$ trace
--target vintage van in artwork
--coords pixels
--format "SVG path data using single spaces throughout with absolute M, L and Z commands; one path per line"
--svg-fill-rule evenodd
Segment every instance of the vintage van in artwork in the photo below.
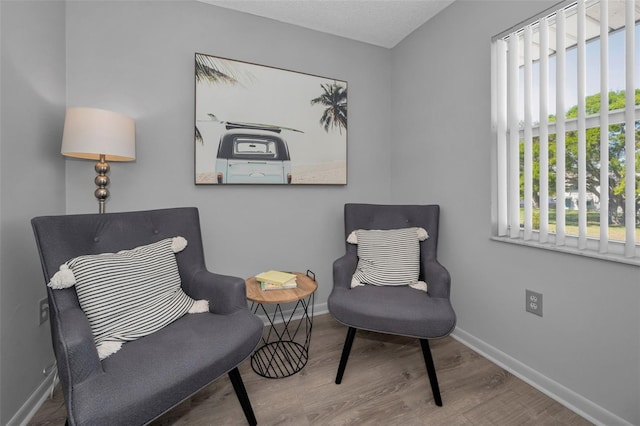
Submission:
M 215 174 L 217 183 L 222 184 L 290 184 L 292 180 L 291 161 L 287 142 L 281 135 L 282 129 L 274 126 L 264 126 L 249 124 L 226 122 L 226 132 L 221 135 L 216 158 Z

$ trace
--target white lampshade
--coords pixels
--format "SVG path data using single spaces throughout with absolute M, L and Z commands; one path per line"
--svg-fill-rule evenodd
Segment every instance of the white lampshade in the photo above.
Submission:
M 131 161 L 135 159 L 135 123 L 133 119 L 122 114 L 105 110 L 92 108 L 68 108 L 66 112 L 61 153 L 65 156 L 78 158 L 99 160 L 101 155 L 105 155 L 105 161 Z

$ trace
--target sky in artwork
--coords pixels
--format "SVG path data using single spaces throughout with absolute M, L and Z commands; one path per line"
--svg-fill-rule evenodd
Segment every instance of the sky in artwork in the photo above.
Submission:
M 196 144 L 196 172 L 207 172 L 214 168 L 217 149 L 220 136 L 225 130 L 224 121 L 266 124 L 290 128 L 301 131 L 283 130 L 281 134 L 288 142 L 292 162 L 309 164 L 339 161 L 346 161 L 346 149 L 347 137 L 345 129 L 331 128 L 327 132 L 319 122 L 325 107 L 319 104 L 312 106 L 310 101 L 323 93 L 321 84 L 333 84 L 337 80 L 220 58 L 215 58 L 221 69 L 231 74 L 238 80 L 238 84 L 200 82 L 196 84 L 196 125 L 204 138 L 204 144 Z M 346 87 L 346 82 L 338 82 Z

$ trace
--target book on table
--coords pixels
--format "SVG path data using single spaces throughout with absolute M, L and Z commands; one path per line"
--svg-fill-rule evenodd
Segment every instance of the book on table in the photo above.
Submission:
M 279 271 L 271 270 L 266 272 L 256 275 L 256 279 L 260 284 L 261 289 L 264 290 L 289 289 L 297 287 L 296 275 L 290 273 Z

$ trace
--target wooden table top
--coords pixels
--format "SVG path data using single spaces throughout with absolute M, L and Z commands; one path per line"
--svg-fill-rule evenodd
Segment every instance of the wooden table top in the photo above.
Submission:
M 293 289 L 271 290 L 261 290 L 259 283 L 254 276 L 245 280 L 246 290 L 246 295 L 247 299 L 253 302 L 265 304 L 274 304 L 294 302 L 310 295 L 317 290 L 317 283 L 313 279 L 302 273 L 296 272 L 292 272 L 296 275 L 297 287 Z

